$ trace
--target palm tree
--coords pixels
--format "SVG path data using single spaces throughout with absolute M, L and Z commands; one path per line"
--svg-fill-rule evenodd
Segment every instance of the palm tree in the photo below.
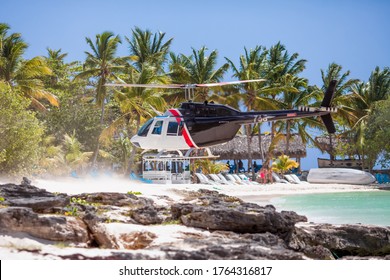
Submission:
M 10 28 L 10 26 L 9 25 L 4 23 L 0 23 L 0 58 L 2 58 L 3 47 L 4 41 L 7 35 L 7 33 Z M 3 62 L 0 59 L 0 63 L 1 63 Z M 1 64 L 0 65 L 1 68 Z
M 0 74 L 1 76 L 1 71 L 5 71 L 1 69 L 4 69 L 6 61 L 5 60 L 3 53 L 4 45 L 4 41 L 5 41 L 7 37 L 7 33 L 10 28 L 10 26 L 9 25 L 4 23 L 0 23 Z
M 96 34 L 95 43 L 89 38 L 85 40 L 92 50 L 92 52 L 85 52 L 87 56 L 84 66 L 85 70 L 75 76 L 76 79 L 85 78 L 90 78 L 92 77 L 97 79 L 96 94 L 96 102 L 101 108 L 101 122 L 103 125 L 104 115 L 104 110 L 105 100 L 107 96 L 107 89 L 105 85 L 108 81 L 116 78 L 115 73 L 123 69 L 124 58 L 120 58 L 116 57 L 116 53 L 118 45 L 121 41 L 118 35 L 114 37 L 114 33 L 106 31 L 100 34 Z
M 294 168 L 296 168 L 300 165 L 297 162 L 291 159 L 286 155 L 280 155 L 272 164 L 272 170 L 276 172 L 284 174 Z
M 173 38 L 164 41 L 165 33 L 160 32 L 153 34 L 148 30 L 144 31 L 137 27 L 132 32 L 132 38 L 125 37 L 129 45 L 130 57 L 134 64 L 127 64 L 121 75 L 121 81 L 133 84 L 167 83 L 167 77 L 164 75 L 163 68 Z M 104 130 L 101 136 L 101 140 L 108 140 L 121 127 L 125 127 L 127 136 L 135 134 L 130 128 L 130 124 L 135 123 L 135 130 L 138 131 L 141 124 L 146 118 L 154 116 L 156 110 L 164 110 L 166 107 L 166 103 L 160 92 L 156 92 L 154 89 L 136 88 L 127 88 L 115 92 L 115 98 L 118 103 L 121 114 L 108 128 Z M 136 150 L 133 148 L 131 152 L 129 170 L 132 170 Z
M 132 87 L 128 88 L 125 88 L 120 91 L 115 91 L 114 97 L 119 106 L 120 112 L 120 116 L 115 120 L 105 129 L 103 131 L 100 137 L 101 141 L 110 141 L 109 139 L 121 128 L 126 129 L 126 134 L 130 136 L 139 130 L 141 124 L 148 118 L 155 116 L 155 111 L 163 111 L 166 107 L 166 103 L 161 92 L 158 92 L 154 89 Z M 121 78 L 127 83 L 134 84 L 149 84 L 161 81 L 160 77 L 155 73 L 155 68 L 148 65 L 144 65 L 140 73 L 137 69 L 130 66 L 126 69 L 126 72 L 122 74 Z M 130 163 L 127 171 L 132 170 L 136 149 L 133 148 L 129 159 Z M 131 130 L 131 124 L 135 124 L 135 131 Z
M 87 36 L 86 41 L 92 50 L 92 52 L 85 52 L 87 56 L 84 66 L 84 71 L 76 75 L 75 79 L 88 78 L 92 78 L 97 79 L 96 92 L 96 103 L 101 109 L 100 123 L 103 127 L 104 121 L 105 106 L 107 95 L 107 88 L 105 85 L 109 80 L 113 80 L 117 78 L 116 74 L 118 71 L 123 69 L 123 65 L 126 58 L 116 57 L 117 48 L 121 41 L 118 35 L 116 36 L 111 32 L 105 32 L 97 34 L 94 42 Z M 94 152 L 92 164 L 95 165 L 99 149 L 99 141 L 97 141 L 96 148 Z
M 228 63 L 223 64 L 222 66 L 216 69 L 218 53 L 215 49 L 207 57 L 206 55 L 207 47 L 203 47 L 198 50 L 192 49 L 192 53 L 189 57 L 182 54 L 177 56 L 171 55 L 170 71 L 169 75 L 175 83 L 179 83 L 188 84 L 188 83 L 197 84 L 220 82 L 229 67 Z M 206 101 L 209 96 L 208 88 L 204 88 L 196 91 L 195 99 L 202 101 Z
M 225 58 L 233 70 L 233 76 L 241 80 L 247 80 L 265 78 L 265 71 L 264 73 L 267 52 L 266 49 L 260 46 L 256 46 L 255 49 L 248 51 L 245 47 L 244 49 L 245 55 L 240 55 L 240 63 L 238 69 L 236 66 L 229 58 Z M 263 99 L 258 93 L 269 93 L 270 88 L 266 86 L 265 81 L 260 84 L 256 83 L 250 83 L 244 84 L 240 87 L 244 92 L 242 97 L 244 104 L 248 111 L 255 109 L 267 109 L 274 106 L 272 105 L 269 99 L 265 98 Z
M 161 32 L 153 34 L 150 30 L 143 30 L 137 27 L 132 31 L 132 38 L 125 37 L 129 44 L 130 50 L 130 58 L 135 61 L 134 66 L 140 72 L 145 64 L 155 67 L 157 73 L 161 73 L 169 51 L 170 46 L 172 42 L 173 38 L 171 38 L 164 42 L 165 33 Z
M 65 158 L 67 165 L 73 169 L 74 170 L 82 170 L 86 167 L 89 160 L 93 153 L 94 152 L 83 152 L 82 150 L 83 148 L 80 142 L 78 141 L 76 137 L 75 133 L 74 131 L 72 135 L 66 134 L 64 135 L 64 139 L 63 141 L 65 153 Z
M 304 98 L 304 95 L 299 98 L 292 95 L 298 94 L 302 89 L 306 87 L 307 81 L 297 76 L 304 70 L 307 61 L 303 59 L 299 59 L 299 55 L 297 52 L 290 55 L 285 46 L 279 42 L 270 48 L 267 57 L 267 67 L 266 72 L 268 81 L 276 90 L 272 93 L 272 97 L 278 105 L 279 109 L 283 108 L 287 109 L 300 104 L 296 102 L 306 102 L 308 98 Z M 285 123 L 281 122 L 273 123 L 271 125 L 271 139 L 276 135 L 277 126 L 283 125 L 287 135 L 285 136 L 289 137 L 293 126 L 291 120 Z M 272 151 L 267 154 L 267 162 L 271 159 L 272 155 Z M 289 139 L 286 139 L 287 143 L 287 151 L 289 148 Z M 280 131 L 284 129 L 283 128 L 278 130 Z
M 338 110 L 337 114 L 335 115 L 335 119 L 340 128 L 344 127 L 351 128 L 356 121 L 357 121 L 357 117 L 354 111 L 353 106 L 351 102 L 351 94 L 352 88 L 358 84 L 359 80 L 349 78 L 350 71 L 343 72 L 342 66 L 335 63 L 331 63 L 325 71 L 321 69 L 321 73 L 323 84 L 321 90 L 322 93 L 317 102 L 314 106 L 319 106 L 320 103 L 323 97 L 323 93 L 325 92 L 329 85 L 332 80 L 337 80 L 334 96 L 332 102 L 332 106 L 337 106 Z M 330 151 L 326 151 L 330 154 L 330 159 L 334 160 L 335 156 L 335 152 L 333 149 L 333 144 L 330 144 Z M 329 135 L 330 142 L 332 142 L 332 135 Z M 349 132 L 344 132 L 345 134 Z M 345 130 L 348 131 L 349 129 Z
M 51 75 L 52 71 L 47 65 L 45 61 L 42 57 L 35 57 L 29 60 L 23 60 L 22 56 L 25 52 L 28 46 L 24 41 L 19 33 L 13 33 L 7 36 L 7 31 L 9 30 L 9 26 L 4 24 L 0 24 L 0 80 L 15 88 L 25 96 L 31 100 L 32 106 L 45 112 L 46 108 L 39 100 L 44 99 L 48 101 L 51 105 L 58 106 L 58 101 L 56 97 L 45 89 L 42 79 L 43 77 Z
M 351 87 L 352 93 L 345 98 L 345 103 L 349 104 L 352 117 L 351 116 L 350 136 L 352 133 L 354 143 L 356 143 L 358 151 L 363 155 L 361 157 L 364 161 L 365 149 L 365 132 L 368 118 L 376 102 L 389 98 L 390 94 L 390 69 L 387 67 L 382 70 L 378 67 L 371 73 L 368 83 L 361 82 Z M 371 167 L 372 163 L 367 166 Z
M 226 164 L 221 162 L 217 162 L 207 159 L 202 160 L 198 159 L 199 160 L 195 160 L 194 165 L 195 169 L 201 169 L 203 174 L 216 174 L 229 170 L 229 168 Z
M 245 47 L 244 50 L 245 54 L 240 56 L 238 68 L 229 58 L 225 58 L 228 62 L 233 70 L 233 76 L 241 80 L 246 80 L 264 78 L 266 65 L 266 57 L 268 53 L 264 47 L 261 46 L 257 46 L 249 51 Z M 267 85 L 266 81 L 260 83 L 250 83 L 241 85 L 240 88 L 243 93 L 240 96 L 247 110 L 251 111 L 256 108 L 258 110 L 262 109 L 266 110 L 275 108 L 275 105 L 272 99 L 268 98 L 267 95 L 273 89 Z M 253 163 L 251 155 L 251 139 L 253 130 L 251 125 L 246 125 L 247 142 L 249 159 L 248 157 L 248 169 L 253 167 Z M 261 134 L 260 123 L 258 127 L 259 141 L 259 145 L 261 150 Z
M 55 50 L 48 48 L 47 49 L 47 53 L 48 51 L 47 57 L 45 57 L 46 62 L 49 67 L 51 68 L 52 72 L 52 74 L 46 82 L 49 87 L 53 87 L 55 88 L 59 87 L 59 82 L 63 80 L 68 80 L 71 75 L 70 66 L 74 66 L 78 63 L 77 62 L 73 62 L 69 64 L 65 63 L 64 59 L 69 54 L 65 53 L 64 52 L 63 54 L 61 49 Z
M 44 137 L 42 143 L 42 153 L 40 163 L 40 167 L 45 169 L 45 171 L 53 175 L 64 175 L 70 171 L 71 171 L 65 160 L 65 156 L 62 145 L 55 145 L 56 139 L 54 135 L 49 135 Z
M 331 63 L 328 67 L 326 71 L 321 69 L 321 73 L 323 84 L 322 88 L 322 92 L 325 92 L 329 85 L 332 80 L 338 80 L 336 87 L 332 103 L 332 105 L 338 107 L 338 112 L 336 116 L 338 123 L 350 126 L 356 121 L 356 117 L 353 113 L 353 108 L 351 107 L 350 98 L 348 95 L 352 90 L 352 87 L 357 85 L 359 81 L 358 79 L 349 79 L 350 71 L 342 72 L 342 66 L 335 63 Z
M 287 74 L 282 78 L 284 79 L 283 84 L 286 85 L 286 90 L 282 93 L 279 104 L 280 109 L 292 109 L 297 108 L 300 106 L 307 106 L 318 98 L 318 91 L 312 91 L 308 90 L 307 79 Z M 315 119 L 290 119 L 292 120 L 278 121 L 276 123 L 278 133 L 284 132 L 285 136 L 286 146 L 285 154 L 289 154 L 291 133 L 294 131 L 298 133 L 304 144 L 306 144 L 309 140 L 313 140 L 307 131 L 306 128 L 308 125 L 314 127 L 318 126 L 319 122 Z
M 305 65 L 307 61 L 303 59 L 298 59 L 299 55 L 298 53 L 289 54 L 285 46 L 279 42 L 270 48 L 268 54 L 267 58 L 268 62 L 267 76 L 270 82 L 276 83 L 281 82 L 282 77 L 288 74 L 294 76 L 299 74 L 305 69 Z

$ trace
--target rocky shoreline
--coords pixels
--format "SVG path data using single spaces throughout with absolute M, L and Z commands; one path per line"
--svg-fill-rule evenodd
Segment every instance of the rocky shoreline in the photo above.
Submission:
M 262 206 L 211 190 L 187 191 L 179 191 L 180 200 L 174 200 L 167 196 L 158 196 L 154 199 L 144 197 L 138 193 L 87 193 L 75 195 L 48 192 L 30 185 L 28 179 L 19 184 L 0 184 L 0 259 L 119 259 L 123 260 L 144 259 L 196 260 L 219 259 L 244 259 L 294 260 L 311 259 L 321 260 L 344 259 L 390 259 L 390 227 L 362 225 L 337 225 L 308 223 L 307 218 L 291 211 L 277 211 L 272 205 Z

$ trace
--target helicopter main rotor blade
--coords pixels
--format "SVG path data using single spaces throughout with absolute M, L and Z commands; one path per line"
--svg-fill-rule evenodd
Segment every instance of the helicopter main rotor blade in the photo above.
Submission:
M 199 87 L 214 87 L 228 85 L 240 84 L 247 83 L 256 82 L 260 82 L 267 81 L 264 79 L 256 79 L 252 80 L 242 80 L 238 81 L 222 82 L 213 83 L 199 84 L 138 84 L 116 83 L 109 83 L 105 84 L 105 86 L 114 87 L 126 87 L 147 88 L 152 88 L 173 89 L 191 89 Z
M 245 83 L 258 82 L 262 82 L 267 81 L 264 79 L 256 79 L 252 80 L 241 80 L 237 81 L 223 82 L 213 83 L 199 84 L 195 84 L 196 87 L 212 87 L 228 85 L 241 84 Z
M 161 84 L 127 84 L 123 83 L 118 84 L 112 83 L 108 83 L 104 85 L 106 86 L 113 87 L 129 87 L 148 88 L 168 88 L 179 89 L 184 87 L 184 85 L 174 84 L 167 85 Z

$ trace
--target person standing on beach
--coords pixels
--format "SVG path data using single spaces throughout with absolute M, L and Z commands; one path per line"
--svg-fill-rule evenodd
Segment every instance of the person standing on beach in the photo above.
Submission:
M 266 170 L 265 168 L 261 168 L 259 172 L 260 179 L 260 183 L 265 184 L 266 182 Z
M 238 162 L 238 171 L 241 172 L 245 172 L 244 168 L 243 167 L 243 163 L 240 159 Z

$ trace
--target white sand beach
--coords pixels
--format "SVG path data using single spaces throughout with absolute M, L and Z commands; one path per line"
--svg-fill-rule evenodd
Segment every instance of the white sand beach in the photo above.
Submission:
M 195 184 L 149 184 L 127 179 L 102 177 L 102 178 L 81 179 L 65 178 L 53 180 L 45 179 L 37 179 L 32 181 L 32 185 L 45 189 L 52 192 L 66 193 L 70 195 L 75 194 L 99 192 L 113 192 L 126 193 L 130 191 L 142 193 L 142 196 L 154 198 L 165 195 L 170 197 L 175 200 L 181 200 L 180 191 L 196 191 L 200 189 L 205 189 L 214 190 L 231 196 L 235 196 L 247 201 L 255 202 L 254 198 L 261 204 L 265 203 L 275 197 L 287 195 L 302 194 L 339 192 L 364 191 L 371 191 L 377 188 L 371 185 L 324 184 L 311 184 L 307 183 L 297 184 L 292 184 L 276 183 L 260 185 L 217 185 Z

